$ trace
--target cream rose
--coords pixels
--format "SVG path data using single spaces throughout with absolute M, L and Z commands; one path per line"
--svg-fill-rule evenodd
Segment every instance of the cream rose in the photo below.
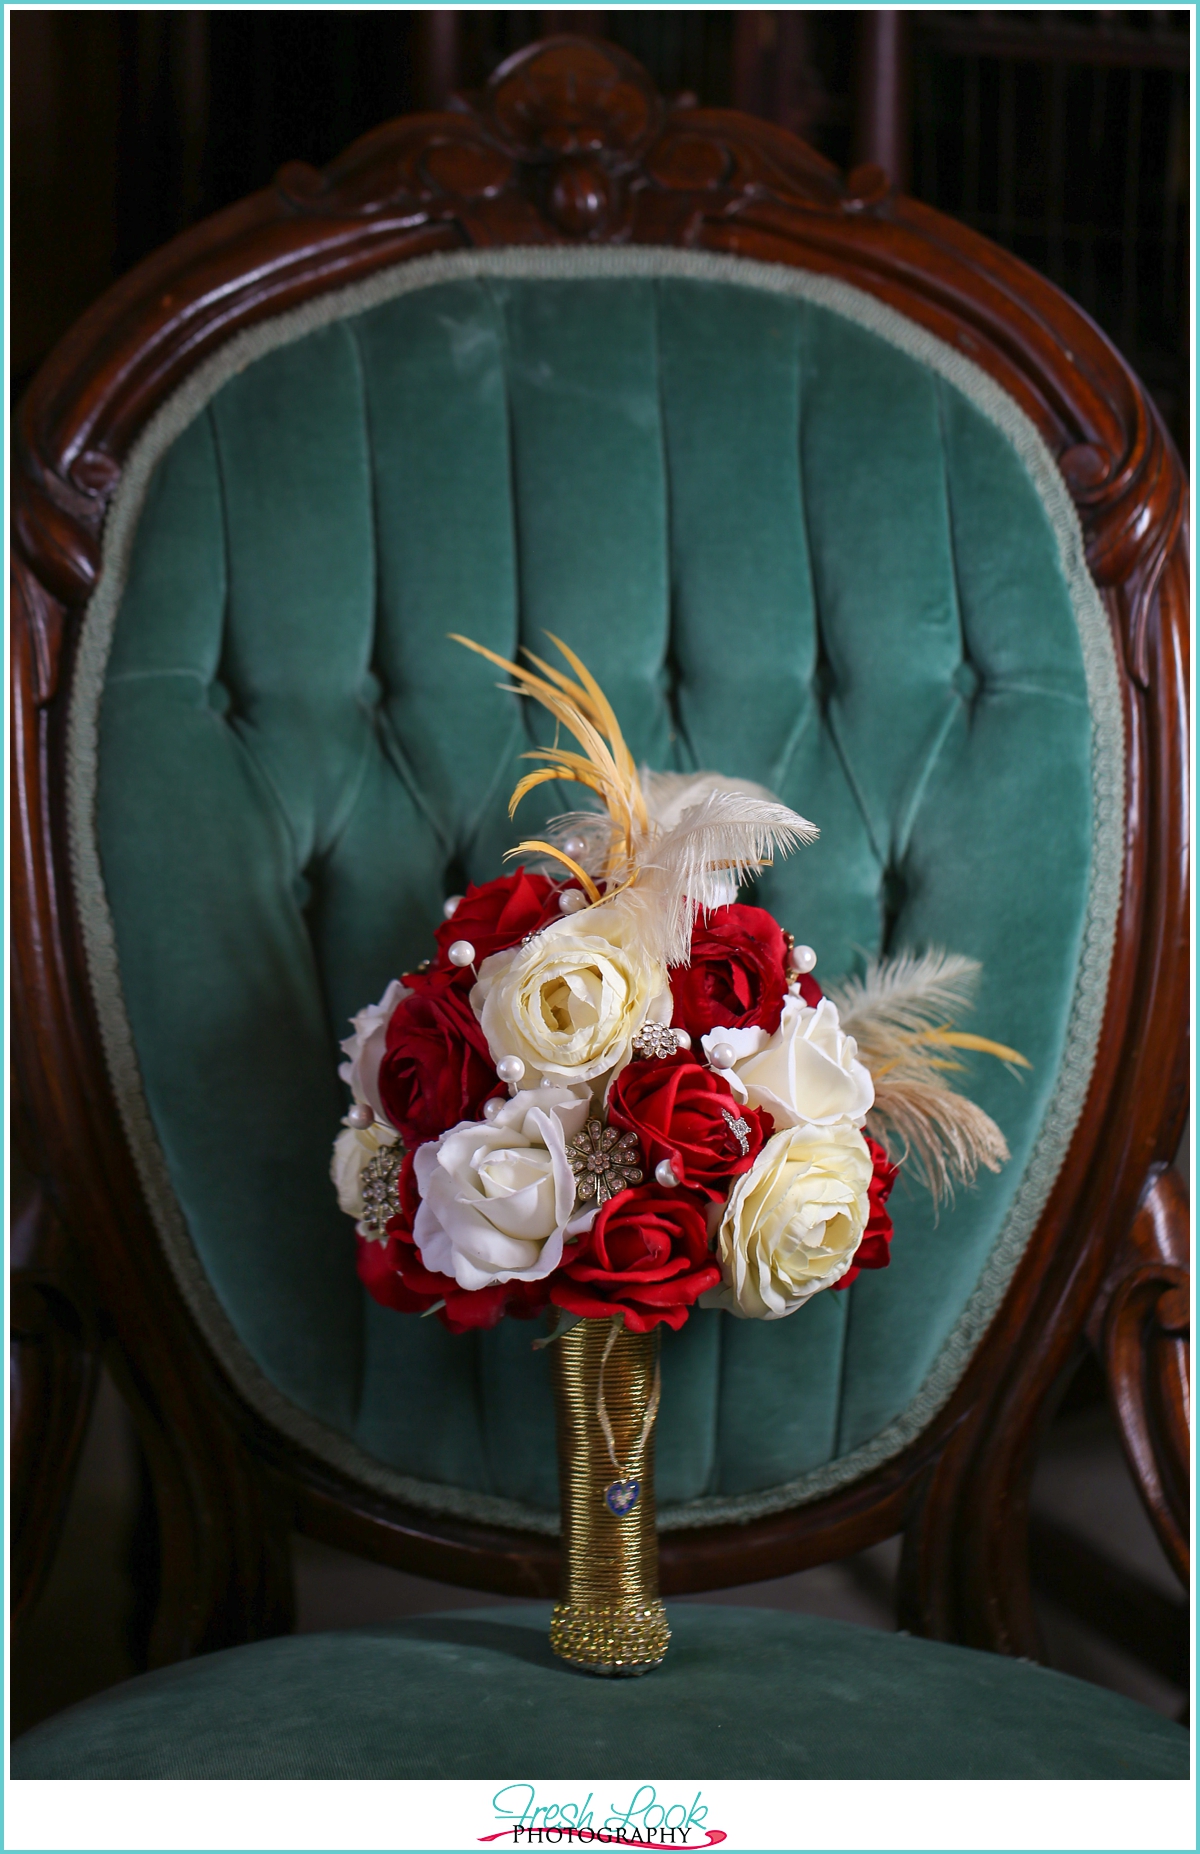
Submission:
M 569 1083 L 588 1082 L 626 1065 L 633 1038 L 647 1021 L 669 1024 L 673 1005 L 665 965 L 647 957 L 637 943 L 634 916 L 619 907 L 600 904 L 553 923 L 521 948 L 493 954 L 483 961 L 471 998 L 495 1061 L 513 1055 L 525 1062 L 525 1082 L 544 1076 Z
M 354 1034 L 340 1043 L 340 1048 L 348 1058 L 338 1069 L 339 1078 L 350 1087 L 357 1102 L 371 1106 L 377 1120 L 387 1121 L 378 1092 L 379 1069 L 385 1051 L 387 1026 L 397 1006 L 411 991 L 398 980 L 392 980 L 379 1003 L 366 1007 L 351 1018 Z
M 862 1133 L 845 1124 L 825 1130 L 809 1126 L 786 1128 L 769 1139 L 750 1171 L 737 1179 L 718 1229 L 717 1250 L 723 1285 L 702 1297 L 705 1307 L 721 1307 L 741 1317 L 776 1320 L 791 1314 L 805 1301 L 836 1282 L 848 1271 L 868 1220 L 872 1160 Z
M 714 1049 L 725 1043 L 735 1053 L 731 1067 L 717 1070 L 727 1079 L 735 1095 L 752 1107 L 766 1108 L 778 1128 L 805 1124 L 828 1128 L 844 1122 L 860 1127 L 874 1102 L 874 1090 L 870 1073 L 857 1058 L 857 1042 L 841 1030 L 835 1004 L 825 998 L 813 1009 L 794 996 L 784 1000 L 780 1026 L 773 1035 L 760 1028 L 717 1028 L 702 1037 L 703 1048 L 711 1063 Z
M 383 1230 L 367 1229 L 361 1222 L 365 1209 L 361 1192 L 362 1173 L 365 1167 L 380 1151 L 395 1145 L 399 1137 L 395 1130 L 378 1120 L 366 1129 L 345 1126 L 335 1141 L 330 1170 L 340 1209 L 346 1214 L 355 1218 L 359 1236 L 387 1240 Z
M 576 1184 L 565 1153 L 566 1140 L 582 1129 L 590 1110 L 589 1090 L 545 1086 L 520 1092 L 502 1104 L 491 1121 L 462 1123 L 418 1148 L 413 1162 L 421 1200 L 414 1223 L 414 1239 L 427 1268 L 453 1277 L 462 1289 L 473 1290 L 512 1279 L 540 1280 L 560 1264 L 566 1233 L 574 1234 L 590 1226 L 595 1209 L 573 1220 Z

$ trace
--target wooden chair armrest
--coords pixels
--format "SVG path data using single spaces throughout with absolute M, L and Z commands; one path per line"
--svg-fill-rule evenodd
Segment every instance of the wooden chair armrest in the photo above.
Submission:
M 1163 1167 L 1152 1175 L 1109 1281 L 1093 1327 L 1130 1470 L 1168 1559 L 1186 1587 L 1189 1579 L 1190 1332 L 1189 1205 L 1183 1182 L 1172 1167 Z

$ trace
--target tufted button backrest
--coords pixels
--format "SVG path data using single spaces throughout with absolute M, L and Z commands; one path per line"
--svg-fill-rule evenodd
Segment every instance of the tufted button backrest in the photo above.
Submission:
M 893 1266 L 770 1326 L 701 1313 L 665 1345 L 659 1476 L 666 1523 L 777 1505 L 856 1473 L 910 1435 L 952 1386 L 1037 1218 L 1082 1099 L 1105 979 L 1102 824 L 1095 797 L 1105 674 L 1092 592 L 1072 576 L 1061 509 L 1021 447 L 1016 409 L 955 378 L 930 339 L 846 290 L 795 274 L 672 253 L 607 254 L 602 267 L 539 264 L 516 253 L 413 265 L 310 322 L 260 331 L 228 377 L 167 429 L 106 581 L 112 645 L 91 696 L 99 705 L 95 825 L 114 956 L 102 1007 L 133 1036 L 144 1175 L 157 1169 L 163 1235 L 197 1257 L 229 1364 L 330 1455 L 365 1462 L 421 1500 L 551 1523 L 556 1489 L 548 1369 L 521 1322 L 470 1338 L 377 1308 L 356 1283 L 351 1224 L 338 1213 L 326 1168 L 343 1103 L 335 1052 L 347 1018 L 426 953 L 446 895 L 499 872 L 518 757 L 540 724 L 445 634 L 455 629 L 507 654 L 557 632 L 602 679 L 637 755 L 654 767 L 711 768 L 760 780 L 821 827 L 820 841 L 765 877 L 757 897 L 817 953 L 826 983 L 884 947 L 939 945 L 980 958 L 985 974 L 971 1027 L 1022 1049 L 1030 1077 L 974 1063 L 965 1084 L 1005 1129 L 1013 1161 L 936 1218 L 917 1186 L 897 1187 Z M 535 794 L 518 822 L 529 827 L 565 801 Z

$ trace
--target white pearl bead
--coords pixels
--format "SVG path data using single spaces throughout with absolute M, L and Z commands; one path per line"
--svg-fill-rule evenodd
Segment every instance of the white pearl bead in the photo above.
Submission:
M 586 853 L 587 847 L 586 841 L 579 837 L 569 837 L 563 841 L 561 847 L 564 853 L 578 863 Z
M 709 1057 L 712 1067 L 720 1069 L 731 1069 L 736 1058 L 736 1053 L 733 1046 L 726 1042 L 717 1042 L 710 1047 Z
M 452 964 L 461 968 L 468 967 L 474 963 L 476 955 L 474 944 L 467 940 L 458 940 L 450 944 L 447 956 Z
M 443 917 L 447 920 L 451 919 L 464 899 L 463 895 L 451 895 L 443 902 Z
M 658 1184 L 665 1188 L 673 1188 L 678 1186 L 680 1182 L 674 1171 L 669 1159 L 664 1159 L 658 1163 L 655 1169 L 655 1178 Z
M 519 1083 L 525 1074 L 525 1065 L 522 1059 L 514 1055 L 508 1055 L 501 1058 L 496 1065 L 496 1071 L 501 1080 L 510 1084 Z
M 542 1089 L 552 1089 L 560 1085 L 553 1076 L 543 1076 L 540 1081 L 539 1086 Z
M 689 1050 L 692 1046 L 692 1039 L 689 1033 L 684 1030 L 676 1027 L 673 1032 L 675 1039 L 677 1049 L 682 1049 Z
M 493 1097 L 484 1104 L 483 1114 L 486 1121 L 493 1122 L 500 1112 L 505 1103 L 502 1097 Z
M 797 972 L 804 974 L 812 972 L 817 962 L 817 955 L 811 947 L 806 945 L 795 945 L 792 950 L 790 961 L 791 967 Z
M 558 905 L 560 910 L 563 914 L 570 915 L 578 912 L 585 908 L 588 904 L 586 895 L 579 889 L 567 889 L 560 892 Z
M 357 1129 L 364 1129 L 369 1127 L 373 1124 L 375 1117 L 373 1109 L 367 1104 L 356 1102 L 349 1109 L 346 1117 L 350 1126 Z

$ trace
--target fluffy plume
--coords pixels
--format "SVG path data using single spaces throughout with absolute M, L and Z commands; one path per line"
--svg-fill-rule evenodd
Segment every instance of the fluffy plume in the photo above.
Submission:
M 696 913 L 720 906 L 751 876 L 800 845 L 812 842 L 818 834 L 814 826 L 768 796 L 751 798 L 742 790 L 712 789 L 700 802 L 689 806 L 671 829 L 653 825 L 639 861 L 637 894 L 649 903 L 660 924 L 659 956 L 669 965 L 687 961 Z
M 620 860 L 621 846 L 618 832 L 608 812 L 582 809 L 555 816 L 547 825 L 547 839 L 558 849 L 572 840 L 585 846 L 578 858 L 580 865 L 597 882 L 604 880 L 607 872 Z
M 678 773 L 658 772 L 642 767 L 641 780 L 646 803 L 651 820 L 664 829 L 670 829 L 680 822 L 686 811 L 700 804 L 714 792 L 737 794 L 775 804 L 774 795 L 764 787 L 747 780 L 740 780 L 713 773 Z
M 516 692 L 537 699 L 580 744 L 581 754 L 557 746 L 533 750 L 524 756 L 544 763 L 520 780 L 509 803 L 510 816 L 529 790 L 559 779 L 587 787 L 604 805 L 604 812 L 580 810 L 555 819 L 545 839 L 526 839 L 507 855 L 545 856 L 576 877 L 593 904 L 601 895 L 629 912 L 639 943 L 648 957 L 669 965 L 687 961 L 696 912 L 729 902 L 742 882 L 797 846 L 815 840 L 817 829 L 756 785 L 711 774 L 639 774 L 608 701 L 579 658 L 555 637 L 551 639 L 575 672 L 576 682 L 526 651 L 537 672 L 509 662 L 465 637 L 454 638 L 513 676 Z
M 894 1160 L 910 1157 L 937 1205 L 944 1200 L 953 1201 L 955 1183 L 971 1184 L 980 1166 L 995 1173 L 1010 1156 L 1005 1138 L 996 1123 L 972 1101 L 940 1082 L 921 1081 L 896 1072 L 876 1084 L 875 1104 L 867 1118 L 867 1130 L 886 1147 Z
M 876 1099 L 867 1127 L 896 1157 L 910 1155 L 936 1201 L 952 1199 L 954 1183 L 971 1183 L 981 1165 L 995 1173 L 1010 1155 L 1003 1135 L 992 1119 L 948 1084 L 945 1075 L 963 1069 L 954 1052 L 965 1049 L 989 1054 L 1015 1067 L 1030 1067 L 1025 1058 L 1011 1048 L 953 1027 L 953 1018 L 970 1007 L 980 970 L 976 961 L 932 949 L 920 955 L 906 952 L 890 960 L 871 962 L 862 978 L 851 978 L 829 991 L 844 1029 L 857 1039 L 860 1057 L 872 1074 Z
M 907 1049 L 909 1033 L 924 1031 L 971 1008 L 981 971 L 978 961 L 932 949 L 920 955 L 907 950 L 887 960 L 871 960 L 862 978 L 849 977 L 829 993 L 837 1004 L 841 1026 L 858 1039 L 861 1052 L 870 1049 L 880 1063 Z

